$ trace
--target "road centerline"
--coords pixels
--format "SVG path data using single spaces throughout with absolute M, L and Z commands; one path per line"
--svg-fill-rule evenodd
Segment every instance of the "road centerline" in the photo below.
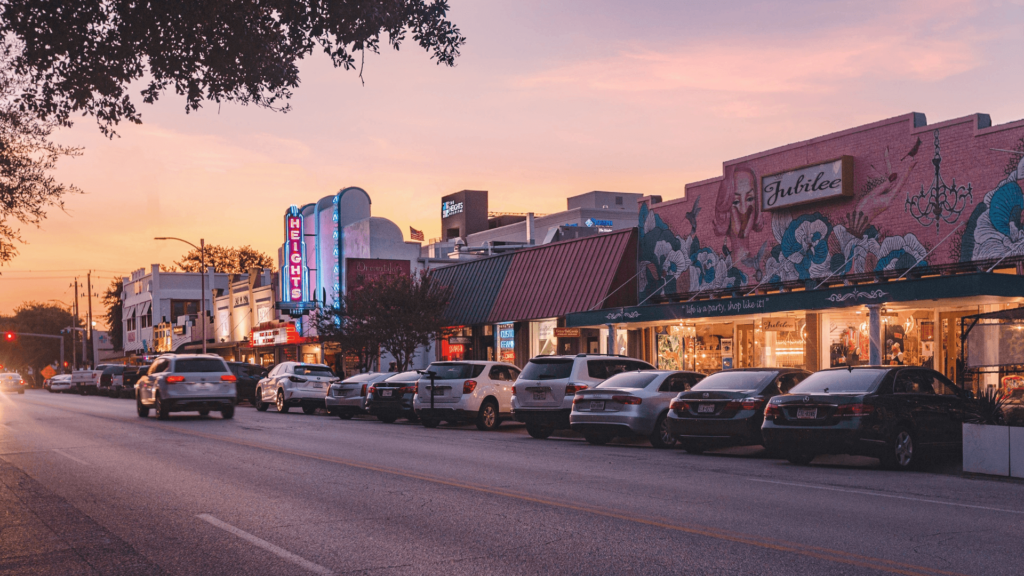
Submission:
M 222 521 L 211 515 L 206 513 L 197 515 L 198 518 L 212 525 L 236 536 L 283 559 L 317 574 L 325 576 L 332 576 L 333 572 L 327 568 L 312 562 L 232 525 Z

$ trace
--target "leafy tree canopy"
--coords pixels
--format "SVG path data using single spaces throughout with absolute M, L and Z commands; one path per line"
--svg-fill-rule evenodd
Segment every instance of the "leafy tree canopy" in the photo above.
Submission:
M 205 248 L 205 262 L 208 267 L 213 266 L 216 272 L 237 274 L 246 273 L 252 268 L 273 268 L 273 262 L 270 256 L 247 245 L 238 248 L 207 244 Z M 202 268 L 202 256 L 198 249 L 193 249 L 180 260 L 174 262 L 174 266 L 184 272 L 200 272 Z
M 27 108 L 45 118 L 68 124 L 73 114 L 93 115 L 106 135 L 121 121 L 141 122 L 135 99 L 127 91 L 130 83 L 142 81 L 141 102 L 152 103 L 169 89 L 186 98 L 186 111 L 196 110 L 206 101 L 231 101 L 276 109 L 287 109 L 286 101 L 300 82 L 297 61 L 319 48 L 329 56 L 335 66 L 350 70 L 356 68 L 356 55 L 378 51 L 382 38 L 396 50 L 409 35 L 440 64 L 452 66 L 465 40 L 458 28 L 447 19 L 447 0 L 76 0 L 68 3 L 49 0 L 0 0 L 0 30 L 24 42 L 24 50 L 15 60 L 17 70 L 33 79 L 22 98 Z
M 38 302 L 25 302 L 15 309 L 12 316 L 0 316 L 0 331 L 10 331 L 54 335 L 60 335 L 62 329 L 75 325 L 73 314 L 58 305 Z M 54 339 L 30 337 L 20 337 L 13 343 L 0 343 L 0 364 L 20 370 L 30 366 L 37 374 L 44 367 L 59 360 L 60 342 Z M 70 362 L 72 355 L 72 340 L 70 335 L 65 335 L 65 358 Z M 84 325 L 79 321 L 79 327 Z
M 122 314 L 123 306 L 121 298 L 123 290 L 123 280 L 120 278 L 115 278 L 111 283 L 102 296 L 102 303 L 107 307 L 104 316 L 107 324 L 112 345 L 115 350 L 123 350 L 123 321 Z

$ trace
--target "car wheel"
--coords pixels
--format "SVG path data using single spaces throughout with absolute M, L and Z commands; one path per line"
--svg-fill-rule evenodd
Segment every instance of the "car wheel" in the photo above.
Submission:
M 234 415 L 235 410 L 234 406 L 227 406 L 223 408 L 220 411 L 222 419 L 232 419 Z
M 304 414 L 309 415 L 315 414 L 318 408 L 309 406 L 304 406 L 303 405 L 302 410 Z
M 425 428 L 436 428 L 440 425 L 440 420 L 433 418 L 421 418 L 421 422 Z
M 283 392 L 279 391 L 277 395 L 276 406 L 278 412 L 283 414 L 288 412 L 289 406 L 286 405 L 284 397 Z
M 257 390 L 254 397 L 253 404 L 256 409 L 261 412 L 266 412 L 270 404 L 268 404 L 262 400 L 262 390 Z
M 584 434 L 584 439 L 590 444 L 599 446 L 604 445 L 611 441 L 614 437 L 604 434 Z
M 146 418 L 149 416 L 150 408 L 142 404 L 141 400 L 137 400 L 137 413 L 140 418 Z
M 485 431 L 495 431 L 500 425 L 500 421 L 498 413 L 498 407 L 493 401 L 488 401 L 483 403 L 478 413 L 476 424 L 478 430 Z
M 167 420 L 169 417 L 169 409 L 164 403 L 161 398 L 161 397 L 158 393 L 155 398 L 154 408 L 157 414 L 158 419 L 163 420 Z
M 354 414 L 350 412 L 338 412 L 337 414 L 340 419 L 345 420 L 351 420 L 354 416 Z
M 528 434 L 535 439 L 545 439 L 551 436 L 554 431 L 554 425 L 549 425 L 527 424 L 526 427 Z
M 382 414 L 378 416 L 378 420 L 384 423 L 391 424 L 397 421 L 398 417 L 394 414 Z
M 210 411 L 208 410 L 200 410 L 198 412 L 201 417 L 206 417 L 209 415 Z
M 671 434 L 669 430 L 669 422 L 666 415 L 662 414 L 656 422 L 654 430 L 649 438 L 651 444 L 654 448 L 665 449 L 675 446 L 676 440 Z
M 792 453 L 787 456 L 787 460 L 791 463 L 795 465 L 800 465 L 802 466 L 807 465 L 814 459 L 816 455 L 809 453 Z
M 916 450 L 915 436 L 910 429 L 904 426 L 900 426 L 895 431 L 892 436 L 886 444 L 885 452 L 881 462 L 884 467 L 891 470 L 912 470 L 919 464 L 920 456 Z

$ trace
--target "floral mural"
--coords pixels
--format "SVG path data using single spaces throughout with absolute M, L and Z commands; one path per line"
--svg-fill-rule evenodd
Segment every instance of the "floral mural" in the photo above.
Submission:
M 930 266 L 957 262 L 990 261 L 1024 254 L 1024 123 L 981 135 L 986 117 L 979 115 L 944 124 L 941 130 L 920 129 L 921 115 L 909 115 L 844 133 L 828 141 L 789 146 L 726 166 L 723 177 L 689 186 L 685 200 L 640 207 L 639 286 L 641 302 L 657 295 L 688 294 L 734 289 L 744 293 L 767 283 L 802 281 L 812 289 L 825 280 L 848 274 L 914 269 L 926 273 Z M 762 209 L 760 178 L 837 157 L 837 152 L 853 158 L 852 194 L 779 209 Z M 701 215 L 707 205 L 713 214 Z M 983 197 L 975 190 L 989 189 Z M 942 150 L 955 150 L 963 158 Z M 973 155 L 986 157 L 981 163 Z

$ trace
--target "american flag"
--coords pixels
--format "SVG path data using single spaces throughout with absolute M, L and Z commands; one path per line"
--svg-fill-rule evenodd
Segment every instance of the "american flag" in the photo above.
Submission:
M 412 240 L 421 241 L 425 241 L 424 232 L 410 227 L 410 235 Z

